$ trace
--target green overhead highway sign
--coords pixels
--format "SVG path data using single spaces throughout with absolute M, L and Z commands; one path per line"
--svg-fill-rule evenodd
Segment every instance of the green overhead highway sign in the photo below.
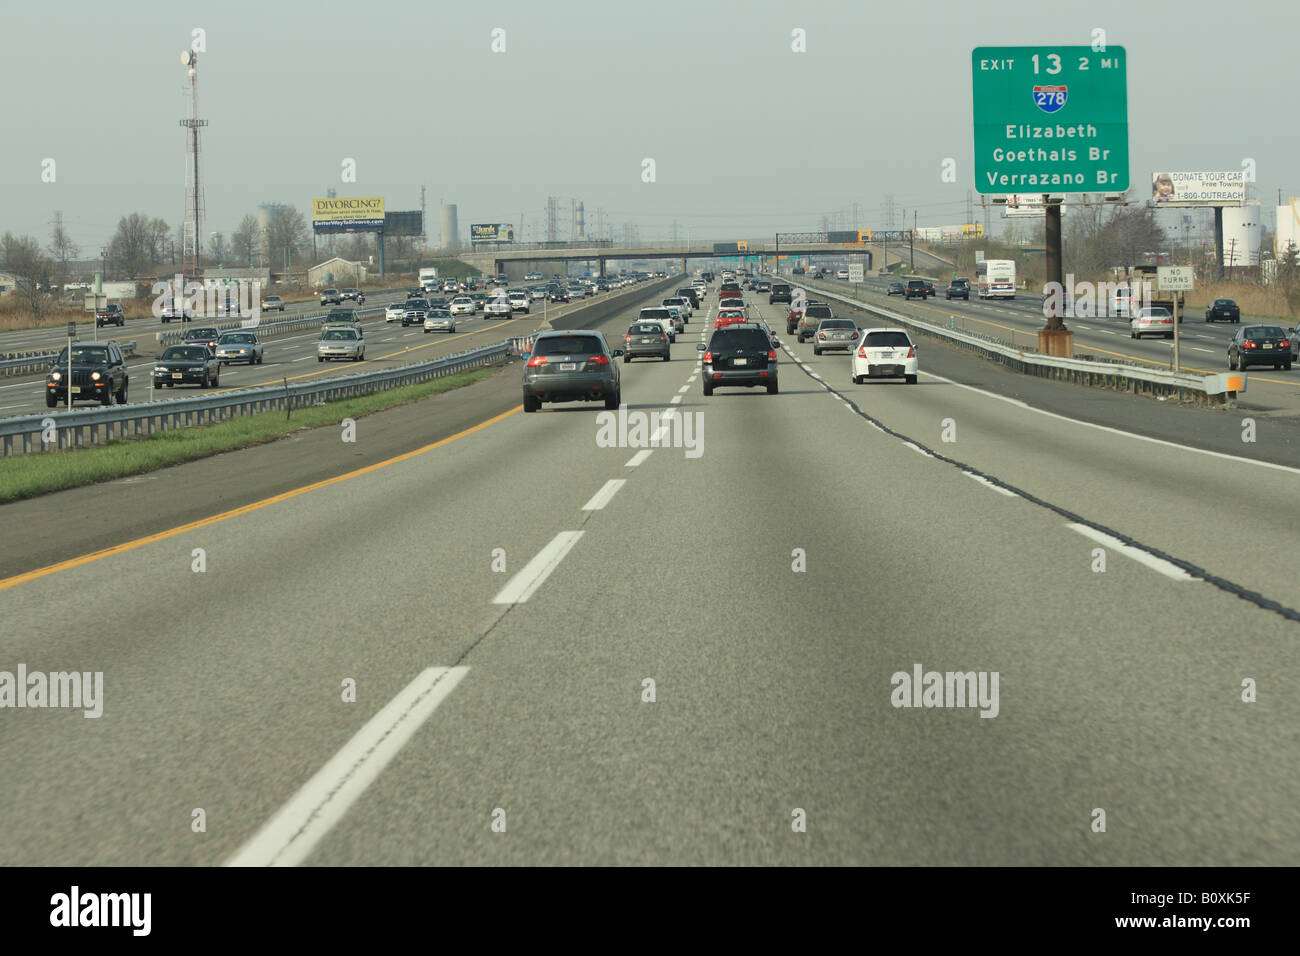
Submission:
M 1125 48 L 1114 45 L 1098 51 L 1089 46 L 1025 46 L 1017 47 L 978 47 L 971 52 L 976 186 L 979 193 L 1011 193 L 1124 192 L 1129 186 L 1129 163 Z

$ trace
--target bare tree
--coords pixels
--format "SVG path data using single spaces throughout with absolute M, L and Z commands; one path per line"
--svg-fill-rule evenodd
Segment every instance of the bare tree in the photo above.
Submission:
M 287 258 L 291 263 L 295 260 L 300 260 L 310 234 L 304 215 L 293 206 L 279 206 L 272 211 L 267 224 L 267 236 L 268 254 L 272 267 L 283 266 Z
M 172 251 L 169 225 L 162 219 L 151 219 L 137 212 L 120 220 L 116 231 L 108 247 L 109 269 L 132 277 L 147 274 L 158 264 L 167 260 Z
M 71 238 L 60 218 L 55 223 L 51 232 L 51 242 L 49 248 L 49 252 L 58 264 L 58 275 L 60 280 L 67 275 L 68 263 L 78 257 L 80 253 L 79 247 Z
M 48 293 L 55 269 L 55 261 L 41 246 L 38 240 L 29 236 L 18 238 L 7 232 L 0 240 L 0 265 L 14 275 L 16 293 L 34 317 L 39 318 L 50 310 L 52 300 Z
M 260 240 L 258 223 L 256 217 L 252 215 L 245 215 L 242 219 L 230 238 L 230 254 L 232 261 L 241 265 L 252 266 L 257 258 Z

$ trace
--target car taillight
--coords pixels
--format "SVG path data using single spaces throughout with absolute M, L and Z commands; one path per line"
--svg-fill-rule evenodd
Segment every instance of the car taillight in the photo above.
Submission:
M 625 335 L 625 342 L 626 342 L 630 343 L 631 339 L 631 337 L 630 333 Z
M 666 336 L 665 334 L 661 332 L 660 339 L 661 337 L 661 341 L 666 340 Z
M 1251 340 L 1247 340 L 1242 343 L 1242 348 L 1256 348 L 1256 344 Z
M 605 365 L 609 365 L 609 360 L 608 356 L 601 354 L 597 354 L 595 355 L 590 355 L 587 360 L 588 364 Z
M 769 350 L 767 358 L 774 361 L 777 358 L 775 350 Z
M 1289 348 L 1290 344 L 1289 340 L 1283 340 L 1278 343 L 1278 348 Z
M 527 367 L 537 367 L 548 363 L 548 359 L 546 356 L 534 355 L 527 363 Z
M 710 351 L 706 350 L 703 356 L 702 361 L 706 363 L 711 363 L 713 360 L 713 358 Z
M 860 347 L 858 350 L 858 356 L 864 358 L 868 358 L 865 347 Z
M 818 338 L 820 339 L 824 339 L 825 337 L 825 333 L 821 332 L 818 333 Z
M 908 353 L 906 357 L 910 359 L 911 358 L 916 358 L 915 347 L 911 346 Z

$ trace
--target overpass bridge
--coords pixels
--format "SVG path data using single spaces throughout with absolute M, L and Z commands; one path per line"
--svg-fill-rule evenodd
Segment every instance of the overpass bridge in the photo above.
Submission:
M 480 243 L 472 251 L 460 253 L 459 258 L 485 274 L 503 273 L 511 265 L 537 265 L 551 263 L 587 262 L 598 266 L 600 275 L 605 275 L 609 262 L 660 260 L 679 260 L 685 272 L 687 259 L 758 257 L 760 265 L 775 265 L 781 256 L 806 256 L 817 255 L 862 256 L 867 272 L 875 269 L 876 253 L 880 251 L 883 268 L 886 248 L 893 246 L 905 251 L 911 237 L 910 230 L 886 234 L 874 231 L 871 238 L 858 242 L 831 242 L 838 235 L 830 233 L 799 233 L 777 234 L 772 238 L 721 242 L 671 242 L 616 246 L 609 240 L 595 240 L 585 243 Z M 896 260 L 902 257 L 891 250 L 887 251 Z

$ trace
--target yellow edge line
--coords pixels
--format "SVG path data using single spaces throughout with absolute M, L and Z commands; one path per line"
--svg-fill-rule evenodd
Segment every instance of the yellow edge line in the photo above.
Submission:
M 126 552 L 261 509 L 410 459 L 453 442 L 498 422 L 522 410 L 520 405 L 446 438 L 382 461 L 202 519 L 101 550 L 0 580 L 0 591 L 34 580 Z

